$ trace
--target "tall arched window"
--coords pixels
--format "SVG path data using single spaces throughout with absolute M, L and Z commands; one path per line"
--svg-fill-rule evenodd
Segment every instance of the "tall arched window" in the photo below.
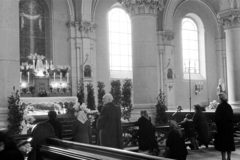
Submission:
M 114 76 L 114 73 L 119 73 L 116 75 L 132 72 L 132 54 L 131 33 L 131 25 L 129 16 L 126 13 L 123 9 L 119 8 L 114 8 L 110 10 L 109 15 L 109 43 L 110 63 L 110 70 L 111 74 L 111 78 L 121 78 L 121 76 L 119 77 Z M 131 76 L 129 76 L 125 74 L 126 75 L 121 75 L 125 78 L 131 78 Z
M 184 18 L 182 21 L 182 44 L 183 62 L 183 68 L 185 72 L 198 73 L 199 73 L 199 57 L 198 42 L 199 44 L 198 37 L 198 31 L 197 27 L 195 23 L 192 19 L 188 18 Z
M 205 55 L 204 28 L 203 24 L 201 20 L 197 15 L 193 14 L 188 14 L 184 19 L 183 17 L 181 29 L 182 31 L 182 47 L 183 67 L 183 72 L 185 73 L 184 78 L 188 80 L 188 78 L 187 74 L 191 73 L 192 75 L 191 79 L 205 79 L 206 77 L 205 64 Z

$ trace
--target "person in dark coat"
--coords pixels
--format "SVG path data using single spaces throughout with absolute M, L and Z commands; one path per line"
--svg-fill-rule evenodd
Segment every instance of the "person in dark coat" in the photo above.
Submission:
M 54 111 L 52 110 L 48 112 L 49 121 L 48 119 L 46 122 L 52 125 L 54 129 L 56 137 L 60 139 L 62 139 L 62 135 L 63 131 L 62 125 L 60 121 L 56 119 L 57 117 L 57 113 Z
M 231 151 L 235 151 L 234 137 L 233 122 L 233 112 L 232 107 L 228 104 L 227 100 L 228 101 L 227 95 L 224 93 L 222 92 L 218 95 L 220 103 L 217 108 L 215 112 L 215 121 L 217 128 L 217 133 L 216 135 L 214 145 L 215 143 L 215 149 L 221 152 L 222 158 L 222 160 L 231 160 Z M 227 159 L 226 158 L 226 151 L 227 153 Z
M 185 143 L 184 137 L 182 132 L 181 129 L 176 122 L 177 121 L 170 120 L 169 125 L 170 127 L 170 131 L 169 131 L 166 143 L 166 147 L 169 148 L 170 155 L 168 155 L 170 156 L 165 158 L 168 158 L 180 160 L 186 160 L 187 156 L 188 153 L 186 148 Z
M 149 117 L 147 113 L 148 112 L 144 110 L 142 111 L 141 112 L 141 116 L 135 124 L 137 126 L 139 126 L 139 132 L 138 130 L 139 140 L 139 150 L 143 151 L 150 150 L 148 151 L 152 152 L 157 155 L 159 152 L 159 150 L 157 142 L 155 138 L 155 129 L 151 122 Z
M 210 129 L 205 117 L 203 113 L 202 112 L 202 108 L 199 104 L 195 104 L 197 105 L 194 105 L 195 114 L 193 116 L 193 121 L 195 125 L 197 133 L 197 140 L 199 141 L 199 145 L 200 147 L 203 143 L 208 149 L 208 145 L 211 140 L 211 138 Z
M 18 149 L 16 144 L 12 138 L 11 138 L 6 134 L 2 132 L 0 132 L 0 159 L 3 160 L 24 160 L 24 157 L 21 151 Z
M 192 118 L 191 120 L 191 116 L 190 114 L 186 114 L 186 115 L 183 121 L 180 123 L 181 127 L 185 128 L 184 129 L 185 137 L 188 138 L 191 143 L 191 149 L 193 150 L 197 150 L 199 149 L 195 138 L 195 128 Z
M 102 107 L 100 115 L 97 121 L 97 129 L 99 129 L 99 135 L 100 145 L 103 146 L 116 148 L 121 149 L 123 149 L 122 129 L 121 124 L 121 110 L 119 106 L 114 105 L 114 103 L 112 103 L 113 98 L 111 94 L 105 94 L 103 97 L 104 106 Z
M 90 122 L 87 116 L 87 114 L 84 110 L 86 109 L 82 109 L 76 114 L 77 118 L 74 122 L 72 128 L 73 141 L 81 143 L 84 143 L 89 144 L 90 142 Z

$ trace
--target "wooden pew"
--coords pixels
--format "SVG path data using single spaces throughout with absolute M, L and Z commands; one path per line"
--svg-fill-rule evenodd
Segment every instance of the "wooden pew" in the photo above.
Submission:
M 40 145 L 38 149 L 37 157 L 42 157 L 39 159 L 47 159 L 52 160 L 56 159 L 69 160 L 81 159 L 98 160 L 168 160 L 168 159 L 160 157 L 152 156 L 139 153 L 131 152 L 123 150 L 100 146 L 93 145 L 74 142 L 64 140 L 60 140 L 55 138 L 47 138 L 46 143 L 47 141 L 47 145 Z

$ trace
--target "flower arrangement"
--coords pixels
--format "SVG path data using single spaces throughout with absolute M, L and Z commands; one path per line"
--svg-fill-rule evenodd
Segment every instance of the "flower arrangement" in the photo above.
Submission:
M 212 103 L 211 101 L 208 107 L 210 109 L 216 109 L 218 105 L 218 102 L 215 100 L 214 99 Z
M 44 97 L 48 96 L 48 92 L 45 90 L 41 90 L 40 92 L 39 90 L 38 96 L 43 97 Z
M 64 78 L 66 74 L 66 73 L 70 71 L 71 69 L 72 68 L 68 65 L 58 65 L 56 69 L 60 74 L 61 71 Z
M 23 116 L 23 120 L 21 122 L 21 127 L 20 125 L 21 130 L 21 134 L 27 134 L 29 133 L 29 129 L 33 127 L 32 123 L 33 124 L 35 120 L 36 119 L 32 116 L 27 114 L 31 111 L 33 112 L 34 110 L 34 106 L 30 105 L 29 105 L 25 107 Z
M 29 65 L 27 61 L 26 63 L 22 63 L 20 66 L 20 73 L 21 71 L 23 75 L 26 76 L 27 76 L 28 71 L 30 74 L 34 74 L 35 70 L 34 72 L 34 66 L 30 64 Z

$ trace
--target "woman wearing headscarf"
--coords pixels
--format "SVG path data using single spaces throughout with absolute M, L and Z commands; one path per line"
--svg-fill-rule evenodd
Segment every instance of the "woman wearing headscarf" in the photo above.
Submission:
M 197 133 L 197 139 L 199 142 L 199 148 L 203 143 L 208 149 L 208 145 L 211 140 L 211 135 L 209 126 L 203 113 L 202 112 L 202 108 L 199 104 L 195 104 L 197 105 L 194 105 L 195 114 L 193 116 L 193 121 L 195 125 Z
M 170 154 L 169 152 L 169 157 L 166 158 L 168 158 L 180 160 L 186 160 L 187 156 L 188 153 L 186 148 L 185 143 L 184 137 L 182 132 L 181 129 L 176 122 L 177 121 L 170 120 L 169 124 L 170 128 L 170 131 L 169 131 L 166 143 L 166 147 L 169 148 Z
M 74 106 L 75 110 L 77 111 L 75 115 L 77 118 L 74 122 L 72 128 L 73 141 L 82 143 L 86 143 L 89 144 L 90 130 L 90 121 L 88 120 L 87 113 L 90 110 L 88 109 L 87 109 L 85 104 L 83 103 L 80 107 L 80 104 L 76 104 L 76 106 Z
M 227 95 L 223 92 L 221 92 L 218 96 L 220 103 L 217 108 L 215 112 L 215 121 L 217 128 L 217 133 L 216 135 L 214 145 L 215 143 L 215 149 L 221 152 L 222 158 L 222 160 L 230 160 L 231 158 L 231 151 L 235 151 L 234 137 L 233 122 L 233 112 L 232 107 L 227 103 L 228 99 Z M 227 159 L 226 156 L 226 151 L 227 153 Z
M 143 110 L 140 112 L 141 116 L 135 124 L 137 126 L 139 126 L 139 145 L 139 149 L 140 151 L 144 151 L 148 150 L 154 154 L 157 155 L 159 154 L 159 151 L 157 142 L 155 138 L 155 129 L 151 122 L 146 110 Z

